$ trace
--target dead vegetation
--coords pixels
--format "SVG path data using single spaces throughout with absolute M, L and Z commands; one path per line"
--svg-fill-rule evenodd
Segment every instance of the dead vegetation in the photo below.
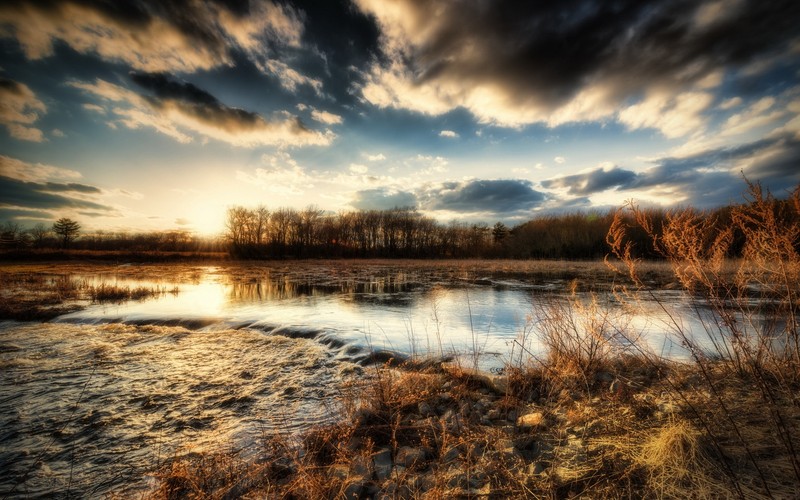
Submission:
M 105 283 L 91 284 L 83 279 L 75 278 L 68 274 L 54 275 L 41 273 L 0 271 L 0 284 L 2 288 L 0 304 L 0 319 L 10 319 L 26 321 L 51 319 L 57 316 L 80 309 L 88 303 L 119 303 L 129 300 L 142 300 L 171 293 L 179 293 L 178 287 L 169 288 L 156 286 L 122 286 Z

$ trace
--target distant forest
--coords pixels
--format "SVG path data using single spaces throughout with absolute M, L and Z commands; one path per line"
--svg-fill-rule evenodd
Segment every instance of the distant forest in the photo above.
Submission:
M 300 211 L 286 208 L 271 210 L 263 206 L 252 208 L 238 206 L 227 209 L 225 241 L 231 255 L 237 258 L 503 258 L 522 259 L 602 259 L 610 252 L 606 239 L 618 210 L 539 215 L 526 222 L 510 228 L 501 222 L 495 224 L 454 222 L 443 224 L 408 207 L 385 210 L 351 211 L 330 215 L 312 206 Z M 662 257 L 655 249 L 653 238 L 624 210 L 619 213 L 625 218 L 628 229 L 626 233 L 636 257 L 654 259 Z M 731 220 L 732 206 L 706 211 L 695 211 L 712 235 L 715 227 L 724 228 L 735 226 Z M 775 218 L 792 220 L 788 227 L 800 227 L 800 210 L 787 201 L 777 200 L 768 196 Z M 649 232 L 658 238 L 662 226 L 683 209 L 672 211 L 659 208 L 648 208 L 643 211 L 653 226 Z M 733 234 L 729 251 L 730 257 L 738 257 L 745 242 L 740 230 Z
M 606 238 L 617 210 L 541 215 L 511 228 L 500 222 L 494 224 L 457 222 L 441 223 L 410 208 L 396 208 L 389 210 L 346 211 L 331 215 L 313 206 L 302 209 L 233 206 L 227 210 L 225 233 L 216 238 L 204 238 L 183 230 L 137 233 L 96 231 L 83 232 L 78 222 L 62 218 L 50 227 L 41 224 L 29 229 L 22 229 L 15 223 L 7 222 L 0 226 L 0 241 L 6 254 L 19 255 L 51 252 L 55 249 L 66 250 L 133 252 L 225 253 L 237 259 L 358 258 L 500 258 L 523 259 L 600 259 L 610 253 Z M 656 259 L 660 257 L 647 233 L 630 220 L 627 233 L 638 257 Z M 705 222 L 722 227 L 730 226 L 732 206 L 698 213 Z M 800 223 L 798 213 L 787 201 L 771 199 L 776 217 L 792 218 L 796 228 Z M 656 235 L 674 212 L 658 208 L 645 209 Z M 735 235 L 729 253 L 731 258 L 739 255 L 744 239 Z

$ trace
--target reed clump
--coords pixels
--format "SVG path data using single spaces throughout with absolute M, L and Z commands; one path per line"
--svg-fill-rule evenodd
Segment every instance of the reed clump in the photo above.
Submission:
M 166 287 L 150 286 L 134 286 L 136 287 L 112 285 L 106 283 L 102 283 L 98 285 L 88 285 L 86 288 L 86 294 L 91 301 L 95 303 L 114 302 L 118 303 L 130 300 L 143 300 L 149 298 L 162 296 L 168 293 L 178 293 L 177 287 L 169 291 Z

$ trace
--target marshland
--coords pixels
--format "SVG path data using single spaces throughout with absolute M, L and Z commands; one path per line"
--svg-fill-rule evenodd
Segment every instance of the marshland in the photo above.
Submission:
M 229 260 L 115 263 L 104 261 L 5 262 L 2 267 L 3 320 L 0 329 L 3 495 L 22 498 L 53 495 L 165 498 L 375 498 L 702 497 L 791 498 L 800 482 L 798 455 L 800 340 L 796 315 L 798 311 L 800 191 L 780 202 L 754 184 L 747 204 L 732 206 L 726 220 L 690 209 L 668 212 L 655 227 L 651 212 L 630 204 L 609 220 L 606 261 L 460 260 Z M 632 234 L 647 234 L 662 260 L 639 261 Z

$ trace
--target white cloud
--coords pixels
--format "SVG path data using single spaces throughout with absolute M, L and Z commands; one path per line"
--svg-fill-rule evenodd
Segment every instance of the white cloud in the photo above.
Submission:
M 703 114 L 710 106 L 714 97 L 708 92 L 686 92 L 675 96 L 671 94 L 659 92 L 652 92 L 642 101 L 623 109 L 619 114 L 619 120 L 631 129 L 650 128 L 656 128 L 668 138 L 675 138 L 702 131 L 706 123 L 706 119 Z
M 268 68 L 263 64 L 270 56 L 267 42 L 298 47 L 303 28 L 299 15 L 291 8 L 263 0 L 251 1 L 249 16 L 237 16 L 227 9 L 210 2 L 190 2 L 175 10 L 163 9 L 160 16 L 153 14 L 150 9 L 141 9 L 136 19 L 117 14 L 115 9 L 104 9 L 76 2 L 18 4 L 14 2 L 0 3 L 0 25 L 5 25 L 4 34 L 16 38 L 28 59 L 36 60 L 53 55 L 54 42 L 60 40 L 76 51 L 85 54 L 94 53 L 106 60 L 117 62 L 121 61 L 136 69 L 147 71 L 191 72 L 235 64 L 229 53 L 229 44 L 233 43 L 244 51 L 263 71 Z
M 272 59 L 265 62 L 262 69 L 266 72 L 275 75 L 279 80 L 282 86 L 291 92 L 295 92 L 298 86 L 306 85 L 314 89 L 317 94 L 321 96 L 323 85 L 321 81 L 302 74 L 297 71 L 284 62 L 274 59 Z
M 366 174 L 368 171 L 368 167 L 364 165 L 352 163 L 349 167 L 349 171 L 355 174 Z
M 43 133 L 40 129 L 32 126 L 39 118 L 40 114 L 46 113 L 47 109 L 44 103 L 37 98 L 33 91 L 26 85 L 9 79 L 0 77 L 0 124 L 6 127 L 13 138 L 34 142 L 41 142 L 45 140 Z
M 562 156 L 556 156 L 554 159 L 554 161 L 558 164 L 563 164 L 566 162 L 566 158 Z
M 723 136 L 731 136 L 740 135 L 757 128 L 772 124 L 786 115 L 785 109 L 774 109 L 776 102 L 775 97 L 765 97 L 757 101 L 741 112 L 733 115 L 728 118 L 722 127 L 720 134 Z
M 371 155 L 370 154 L 366 154 L 364 155 L 368 161 L 373 162 L 386 160 L 386 156 L 381 153 L 377 154 Z
M 728 110 L 737 107 L 741 105 L 743 101 L 742 101 L 741 97 L 736 96 L 731 98 L 727 99 L 720 104 L 719 107 L 722 110 Z
M 314 188 L 314 178 L 306 173 L 304 169 L 286 151 L 280 151 L 272 155 L 262 155 L 261 160 L 264 167 L 258 168 L 251 174 L 238 169 L 235 176 L 238 180 L 252 184 L 272 193 L 292 195 L 301 195 L 308 189 Z
M 439 134 L 440 137 L 453 138 L 458 138 L 459 134 L 451 130 L 441 130 Z
M 339 124 L 343 123 L 343 119 L 341 116 L 325 111 L 321 111 L 316 109 L 312 109 L 311 115 L 312 119 L 321 123 L 332 125 L 335 124 Z

